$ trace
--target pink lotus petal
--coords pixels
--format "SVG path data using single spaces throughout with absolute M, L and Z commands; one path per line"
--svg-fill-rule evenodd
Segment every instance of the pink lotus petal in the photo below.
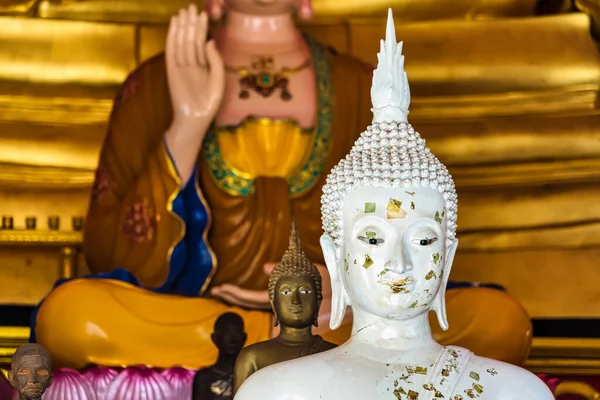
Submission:
M 195 370 L 190 370 L 180 367 L 173 367 L 162 371 L 161 374 L 169 383 L 173 394 L 173 399 L 190 399 L 192 395 L 192 385 L 195 374 Z
M 97 396 L 98 400 L 102 400 L 107 399 L 107 394 L 108 388 L 112 381 L 117 377 L 118 373 L 116 370 L 109 368 L 100 366 L 96 366 L 87 370 L 83 374 L 84 378 L 88 381 L 93 389 Z
M 116 400 L 122 399 L 133 400 L 163 400 L 176 399 L 173 395 L 168 381 L 158 372 L 152 369 L 144 367 L 131 367 L 121 371 L 108 387 L 106 398 Z
M 78 372 L 70 369 L 62 368 L 53 371 L 53 381 L 51 385 L 47 390 L 43 397 L 44 400 L 97 400 L 95 393 L 88 381 Z

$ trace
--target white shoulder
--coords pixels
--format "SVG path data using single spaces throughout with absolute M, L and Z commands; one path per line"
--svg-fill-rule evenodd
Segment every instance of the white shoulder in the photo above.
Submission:
M 454 392 L 459 394 L 464 392 L 468 397 L 469 393 L 476 395 L 480 391 L 483 398 L 494 400 L 512 400 L 517 399 L 540 400 L 553 400 L 554 397 L 547 385 L 538 377 L 525 369 L 507 363 L 476 356 L 472 356 L 468 364 L 468 371 L 465 371 L 457 387 L 461 392 Z
M 312 355 L 299 360 L 293 360 L 272 365 L 258 371 L 249 377 L 242 385 L 239 389 L 234 398 L 236 400 L 263 400 L 267 398 L 271 400 L 283 400 L 290 399 L 291 394 L 295 400 L 312 400 L 316 398 L 313 389 L 319 386 L 315 384 L 319 377 L 314 375 L 314 364 L 312 369 L 309 363 L 303 362 Z M 311 385 L 306 384 L 311 381 Z

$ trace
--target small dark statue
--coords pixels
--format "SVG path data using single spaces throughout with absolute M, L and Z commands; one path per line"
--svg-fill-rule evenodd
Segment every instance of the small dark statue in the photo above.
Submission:
M 296 229 L 293 224 L 289 247 L 281 261 L 273 270 L 270 276 L 268 284 L 269 295 L 275 317 L 275 325 L 280 325 L 280 333 L 273 339 L 251 345 L 242 350 L 235 364 L 234 383 L 236 393 L 244 381 L 257 371 L 267 366 L 332 349 L 335 345 L 324 340 L 320 336 L 312 334 L 312 325 L 317 326 L 317 318 L 322 296 L 322 280 L 319 271 L 302 250 Z
M 192 393 L 192 400 L 229 400 L 233 399 L 233 373 L 236 358 L 244 346 L 247 336 L 245 332 L 243 319 L 237 314 L 233 313 L 224 313 L 215 321 L 214 331 L 211 337 L 213 342 L 219 351 L 217 362 L 212 366 L 199 370 L 194 377 Z
M 11 365 L 11 369 L 8 373 L 8 378 L 13 387 L 16 388 L 19 394 L 19 400 L 41 400 L 43 394 L 52 383 L 51 362 L 50 356 L 46 349 L 38 344 L 32 343 L 20 346 L 13 355 Z

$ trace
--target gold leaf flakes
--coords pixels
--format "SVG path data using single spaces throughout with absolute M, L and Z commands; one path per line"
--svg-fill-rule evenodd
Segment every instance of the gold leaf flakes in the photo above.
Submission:
M 425 277 L 426 280 L 429 280 L 433 278 L 437 278 L 437 277 L 434 271 L 432 270 L 430 271 L 429 271 Z
M 381 277 L 387 273 L 390 270 L 386 268 L 382 270 L 378 275 L 378 277 Z
M 408 213 L 401 208 L 402 203 L 398 200 L 394 199 L 390 199 L 387 206 L 386 211 L 387 209 L 387 218 L 390 219 L 402 219 L 406 217 L 407 214 Z
M 440 223 L 440 224 L 442 223 L 442 219 L 440 215 L 439 211 L 436 211 L 434 218 L 436 222 Z
M 444 368 L 441 372 L 442 376 L 447 377 L 451 374 L 450 373 L 448 369 Z
M 369 239 L 374 239 L 378 236 L 377 235 L 375 232 L 371 231 L 367 231 L 366 233 L 366 237 Z
M 433 257 L 433 261 L 435 264 L 439 264 L 440 260 L 441 262 L 441 257 L 439 253 L 434 253 L 432 257 Z
M 475 383 L 472 384 L 473 388 L 478 394 L 482 394 L 483 392 L 483 386 L 479 384 Z
M 410 206 L 411 210 L 415 210 L 415 203 L 411 201 L 411 202 Z
M 407 366 L 406 369 L 409 374 L 417 374 L 426 375 L 428 370 L 426 367 L 418 366 Z
M 490 375 L 494 376 L 498 374 L 498 372 L 493 368 L 489 368 L 491 369 L 487 369 L 487 371 Z
M 407 394 L 405 390 L 404 389 L 400 387 L 400 388 L 395 389 L 393 392 L 395 396 L 398 400 L 402 400 L 402 395 L 406 395 Z
M 363 264 L 363 268 L 367 269 L 372 266 L 374 262 L 373 261 L 369 255 L 365 255 L 365 260 Z
M 414 196 L 416 192 L 410 192 L 407 191 L 405 192 L 411 196 Z
M 412 390 L 409 390 L 407 397 L 407 400 L 418 400 L 418 393 Z
M 376 210 L 376 203 L 365 203 L 364 212 L 367 213 L 374 213 Z
M 410 304 L 409 308 L 416 308 L 416 307 L 418 304 L 418 300 L 415 300 L 414 302 Z
M 349 270 L 349 266 L 348 261 L 345 257 L 344 260 L 344 267 L 347 272 Z
M 480 380 L 480 377 L 478 373 L 474 371 L 470 371 L 469 376 L 470 378 L 475 380 L 478 381 Z

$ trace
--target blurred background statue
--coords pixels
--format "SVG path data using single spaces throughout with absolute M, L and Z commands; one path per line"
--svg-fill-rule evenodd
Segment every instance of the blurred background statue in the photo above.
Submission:
M 233 379 L 235 362 L 246 341 L 246 335 L 243 320 L 240 316 L 234 313 L 229 312 L 220 316 L 215 323 L 214 330 L 211 338 L 218 350 L 218 357 L 216 363 L 211 366 L 198 370 L 195 375 L 192 386 L 192 400 L 228 400 L 233 399 L 234 389 L 234 383 Z

